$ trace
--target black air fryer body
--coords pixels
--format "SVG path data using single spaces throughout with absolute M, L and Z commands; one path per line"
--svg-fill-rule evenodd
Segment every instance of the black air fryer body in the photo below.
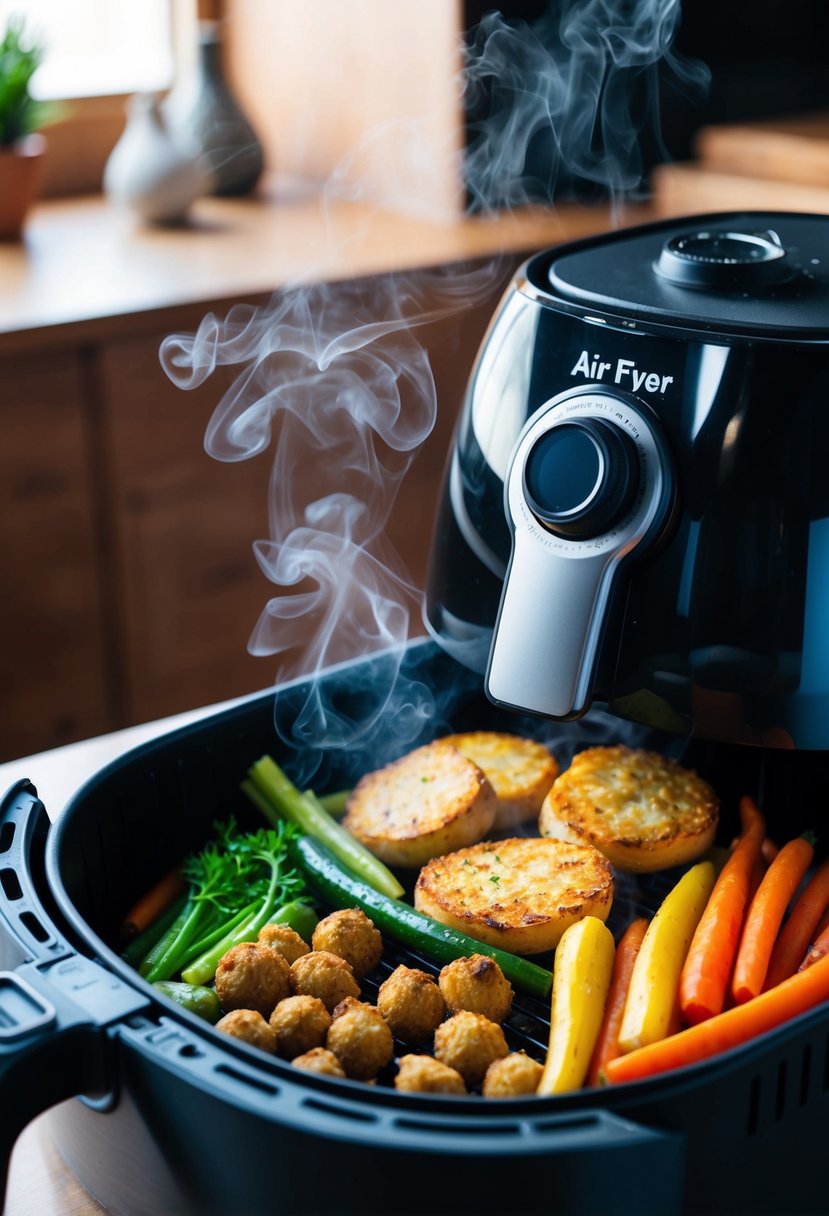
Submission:
M 829 749 L 829 249 L 829 216 L 756 213 L 687 218 L 590 239 L 538 254 L 519 270 L 494 319 L 474 369 L 452 452 L 437 529 L 427 610 L 429 629 L 455 657 L 484 673 L 491 699 L 552 717 L 575 718 L 596 698 L 621 717 L 705 739 L 803 749 Z

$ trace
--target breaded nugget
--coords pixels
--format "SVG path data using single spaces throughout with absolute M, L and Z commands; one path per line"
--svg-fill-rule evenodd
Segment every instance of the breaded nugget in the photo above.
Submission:
M 326 951 L 313 951 L 296 960 L 290 967 L 290 983 L 295 995 L 308 995 L 318 997 L 330 1013 L 340 1001 L 349 996 L 357 998 L 360 993 L 359 986 L 354 976 L 351 966 L 341 957 Z
M 295 1058 L 291 1062 L 293 1067 L 317 1073 L 323 1075 L 345 1079 L 346 1074 L 336 1056 L 326 1048 L 317 1047 Z
M 495 817 L 496 797 L 492 786 L 477 766 L 448 744 L 437 742 L 417 749 L 382 769 L 362 777 L 350 796 L 343 824 L 370 850 L 388 864 L 415 868 L 433 857 L 480 840 L 491 828 Z
M 562 840 L 587 842 L 597 847 L 620 871 L 647 872 L 684 864 L 703 854 L 713 842 L 718 824 L 719 800 L 710 785 L 693 772 L 654 752 L 616 746 L 590 748 L 576 755 L 569 769 L 557 778 L 545 800 L 539 817 L 539 829 L 544 836 Z
M 456 1070 L 426 1055 L 409 1054 L 400 1058 L 398 1071 L 393 1084 L 397 1090 L 404 1092 L 414 1092 L 463 1095 L 467 1092 L 463 1078 Z
M 507 733 L 482 730 L 450 735 L 440 740 L 455 747 L 483 771 L 495 791 L 497 804 L 494 826 L 495 831 L 509 831 L 518 824 L 535 820 L 539 813 L 543 800 L 559 772 L 558 763 L 548 749 L 537 741 Z
M 266 1018 L 270 1016 L 275 1006 L 291 992 L 290 969 L 287 960 L 278 952 L 258 943 L 248 942 L 231 947 L 220 959 L 215 975 L 215 989 L 223 1010 L 248 1009 L 256 1010 Z
M 442 968 L 439 978 L 439 989 L 451 1014 L 464 1010 L 482 1014 L 493 1022 L 502 1023 L 511 1010 L 513 995 L 512 987 L 495 960 L 485 955 L 475 954 L 467 957 L 459 957 Z
M 310 952 L 311 947 L 306 943 L 296 931 L 289 926 L 270 923 L 263 926 L 258 935 L 259 943 L 276 950 L 284 956 L 290 965 L 299 957 Z
M 442 1023 L 436 1030 L 434 1040 L 434 1054 L 436 1059 L 459 1072 L 468 1086 L 474 1087 L 480 1085 L 491 1063 L 508 1054 L 508 1047 L 501 1027 L 483 1016 L 467 1011 L 462 1011 Z
M 401 965 L 380 986 L 377 998 L 377 1006 L 387 1021 L 394 1035 L 406 1043 L 419 1043 L 430 1039 L 446 1012 L 445 1002 L 437 983 L 429 974 L 421 970 Z
M 314 951 L 327 951 L 343 958 L 350 964 L 355 976 L 359 979 L 374 969 L 382 958 L 383 944 L 381 935 L 367 915 L 359 908 L 337 910 L 319 921 L 313 933 L 312 942 Z
M 379 1009 L 367 1003 L 348 997 L 334 1009 L 326 1040 L 326 1047 L 336 1055 L 349 1078 L 360 1080 L 372 1080 L 393 1058 L 393 1040 L 391 1031 Z
M 215 1025 L 215 1029 L 247 1043 L 271 1054 L 276 1051 L 276 1034 L 258 1011 L 249 1009 L 235 1009 L 222 1017 Z
M 613 875 L 607 859 L 589 844 L 572 844 L 535 837 L 486 842 L 432 860 L 421 871 L 415 887 L 415 908 L 482 942 L 519 954 L 532 954 L 554 949 L 566 927 L 588 914 L 606 920 L 613 900 Z
M 276 1036 L 276 1053 L 290 1059 L 323 1045 L 331 1022 L 331 1016 L 320 999 L 306 994 L 287 997 L 277 1005 L 270 1017 L 269 1024 Z
M 483 1096 L 489 1098 L 504 1098 L 527 1095 L 536 1093 L 543 1071 L 543 1066 L 531 1058 L 523 1051 L 517 1051 L 493 1062 L 487 1070 L 483 1084 Z

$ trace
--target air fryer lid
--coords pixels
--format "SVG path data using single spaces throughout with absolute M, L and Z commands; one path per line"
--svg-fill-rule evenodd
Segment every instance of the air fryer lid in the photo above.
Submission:
M 628 323 L 638 317 L 670 326 L 700 326 L 732 333 L 742 332 L 786 339 L 804 336 L 811 340 L 829 340 L 829 216 L 764 212 L 694 216 L 612 234 L 571 246 L 559 256 L 548 253 L 533 260 L 528 267 L 528 280 L 543 293 L 551 290 L 563 300 L 626 316 Z

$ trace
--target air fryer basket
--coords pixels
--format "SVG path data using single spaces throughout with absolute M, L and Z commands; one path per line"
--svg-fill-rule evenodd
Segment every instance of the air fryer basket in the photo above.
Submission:
M 817 1170 L 829 1087 L 829 1018 L 819 1010 L 723 1058 L 644 1083 L 553 1098 L 500 1101 L 401 1095 L 383 1081 L 375 1086 L 298 1074 L 290 1065 L 254 1052 L 159 997 L 119 958 L 115 944 L 119 918 L 140 892 L 211 834 L 213 821 L 230 815 L 256 822 L 238 786 L 250 762 L 270 751 L 290 770 L 295 760 L 275 738 L 272 692 L 136 749 L 102 771 L 77 793 L 46 838 L 45 815 L 31 786 L 22 781 L 5 797 L 0 823 L 1 962 L 16 969 L 0 976 L 0 1077 L 26 1097 L 6 1122 L 6 1152 L 20 1128 L 40 1109 L 77 1093 L 87 1097 L 59 1105 L 50 1118 L 58 1148 L 94 1195 L 115 1212 L 138 1213 L 472 1213 L 819 1212 L 829 1197 Z M 600 713 L 564 728 L 506 714 L 485 701 L 476 681 L 428 641 L 407 648 L 405 673 L 448 695 L 446 714 L 424 726 L 424 740 L 451 729 L 493 728 L 556 736 L 551 742 L 563 764 L 578 747 L 614 738 L 612 720 Z M 505 1030 L 511 1045 L 542 1059 L 549 1030 L 545 1005 L 520 995 Z M 659 874 L 643 888 L 621 881 L 610 924 L 617 933 L 638 911 L 652 911 L 673 879 Z M 331 690 L 347 695 L 371 680 L 375 659 L 364 659 L 323 674 Z M 352 782 L 367 760 L 350 752 L 328 757 L 324 780 L 328 789 Z M 368 998 L 400 960 L 435 971 L 432 963 L 388 942 L 382 966 L 365 983 Z M 723 771 L 738 785 L 757 773 L 757 753 L 739 771 L 730 755 Z M 635 742 L 677 750 L 684 742 L 641 732 Z M 724 835 L 735 826 L 726 804 Z

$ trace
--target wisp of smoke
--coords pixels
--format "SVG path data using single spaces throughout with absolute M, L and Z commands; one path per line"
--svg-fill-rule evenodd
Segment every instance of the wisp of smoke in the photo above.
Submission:
M 277 683 L 294 672 L 314 673 L 353 657 L 382 652 L 382 671 L 375 663 L 357 714 L 331 701 L 322 682 L 311 680 L 302 703 L 276 700 L 275 723 L 280 736 L 299 749 L 367 747 L 377 756 L 389 750 L 383 734 L 399 749 L 422 734 L 423 723 L 439 714 L 432 689 L 400 675 L 401 657 L 422 597 L 383 533 L 401 481 L 433 425 L 437 407 L 433 376 L 417 331 L 424 323 L 449 319 L 483 300 L 503 276 L 503 263 L 492 261 L 378 278 L 370 284 L 297 283 L 277 293 L 267 307 L 232 307 L 225 317 L 206 316 L 195 334 L 169 336 L 161 347 L 161 362 L 171 380 L 184 389 L 201 384 L 220 366 L 239 367 L 239 374 L 216 408 L 204 439 L 207 451 L 219 461 L 246 460 L 273 446 L 268 539 L 253 544 L 260 570 L 277 589 L 255 626 L 248 648 L 256 655 L 280 655 Z M 648 73 L 668 55 L 678 16 L 678 0 L 568 0 L 534 28 L 488 14 L 468 48 L 464 86 L 474 104 L 476 91 L 487 90 L 489 112 L 473 129 L 463 171 L 474 210 L 496 209 L 526 201 L 524 168 L 528 146 L 542 125 L 552 133 L 558 163 L 615 191 L 626 189 L 636 175 L 630 153 L 638 136 L 630 102 L 620 85 L 626 68 Z M 347 158 L 332 178 L 327 195 L 356 196 Z

